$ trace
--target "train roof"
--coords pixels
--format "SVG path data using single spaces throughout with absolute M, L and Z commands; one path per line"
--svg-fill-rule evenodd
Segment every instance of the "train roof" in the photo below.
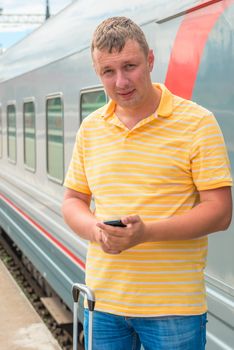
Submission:
M 160 21 L 186 11 L 201 4 L 208 3 L 212 1 L 184 0 L 185 1 L 156 0 L 118 0 L 111 4 L 106 0 L 102 0 L 98 2 L 95 0 L 78 0 L 73 2 L 62 11 L 55 16 L 51 18 L 25 38 L 7 50 L 0 58 L 0 82 L 2 82 L 23 74 L 75 53 L 89 48 L 91 36 L 96 26 L 104 19 L 111 16 L 122 15 L 129 17 L 141 25 L 153 21 Z

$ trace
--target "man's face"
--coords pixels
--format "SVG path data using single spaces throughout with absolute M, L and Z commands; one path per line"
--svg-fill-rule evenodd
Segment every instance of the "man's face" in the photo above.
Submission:
M 109 97 L 117 103 L 121 108 L 136 108 L 145 104 L 149 93 L 152 89 L 152 85 L 150 76 L 150 72 L 153 70 L 154 56 L 152 50 L 150 50 L 147 57 L 136 41 L 132 40 L 128 40 L 120 53 L 115 50 L 110 53 L 107 50 L 101 51 L 95 48 L 93 52 L 93 60 L 95 69 L 100 78 Z

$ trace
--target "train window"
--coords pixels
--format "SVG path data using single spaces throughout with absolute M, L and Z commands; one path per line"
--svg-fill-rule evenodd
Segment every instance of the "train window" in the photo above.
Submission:
M 36 144 L 35 117 L 35 106 L 33 101 L 28 101 L 30 102 L 25 102 L 23 105 L 23 116 L 24 138 L 24 163 L 29 170 L 35 171 L 36 165 Z
M 63 105 L 62 101 L 61 96 L 52 96 L 48 97 L 46 105 L 46 120 L 47 142 L 47 171 L 49 178 L 54 181 L 62 184 L 64 177 L 64 143 L 63 120 Z
M 0 157 L 2 157 L 2 108 L 0 104 Z
M 98 89 L 100 90 L 89 90 L 83 91 L 81 92 L 80 105 L 80 111 L 81 121 L 91 113 L 97 109 L 101 107 L 107 102 L 107 98 L 104 90 L 102 89 Z
M 16 163 L 16 109 L 15 105 L 11 104 L 7 106 L 7 152 L 9 160 L 10 160 L 15 163 Z

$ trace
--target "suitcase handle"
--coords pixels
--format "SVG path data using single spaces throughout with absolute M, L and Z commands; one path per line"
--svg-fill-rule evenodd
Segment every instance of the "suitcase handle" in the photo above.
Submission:
M 74 302 L 73 323 L 73 350 L 77 350 L 78 348 L 77 340 L 78 338 L 78 304 L 80 292 L 84 294 L 86 296 L 88 304 L 89 314 L 89 324 L 88 329 L 89 327 L 88 336 L 88 350 L 92 350 L 92 344 L 93 338 L 92 340 L 93 324 L 93 313 L 95 305 L 95 297 L 94 293 L 90 288 L 83 284 L 75 283 L 72 287 L 72 293 Z
M 72 288 L 72 293 L 74 302 L 78 302 L 79 298 L 79 297 L 80 292 L 83 292 L 87 299 L 89 311 L 94 311 L 95 303 L 95 296 L 93 291 L 87 286 L 83 284 L 75 283 Z

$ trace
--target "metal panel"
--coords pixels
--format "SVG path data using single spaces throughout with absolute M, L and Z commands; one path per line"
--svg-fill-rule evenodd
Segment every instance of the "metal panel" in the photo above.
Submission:
M 82 283 L 84 282 L 84 272 L 79 269 L 76 264 L 71 261 L 61 250 L 43 236 L 33 227 L 28 223 L 19 215 L 2 201 L 1 202 L 1 213 L 0 218 L 1 220 L 0 225 L 39 271 L 43 277 L 47 280 L 50 285 L 71 309 L 72 310 L 71 290 L 72 284 L 78 281 Z

